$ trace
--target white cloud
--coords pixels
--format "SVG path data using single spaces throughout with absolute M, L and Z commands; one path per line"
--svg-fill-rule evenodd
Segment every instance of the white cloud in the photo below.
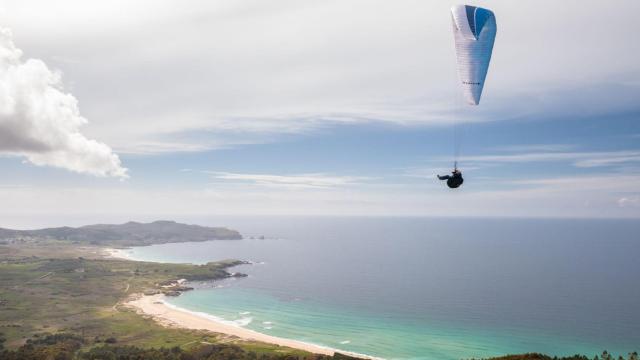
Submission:
M 640 151 L 610 151 L 606 152 L 536 152 L 509 154 L 479 155 L 480 156 L 464 156 L 463 161 L 473 163 L 516 163 L 539 162 L 555 162 L 562 161 L 571 162 L 573 166 L 585 168 L 608 166 L 640 162 Z
M 550 178 L 510 181 L 510 183 L 527 186 L 531 189 L 543 189 L 548 192 L 587 192 L 592 191 L 611 194 L 618 193 L 627 193 L 640 191 L 640 175 L 615 174 L 615 175 L 574 176 Z
M 595 167 L 617 165 L 627 163 L 635 163 L 640 162 L 640 152 L 626 151 L 628 152 L 620 152 L 612 154 L 606 154 L 601 157 L 595 157 L 578 161 L 574 164 L 578 167 Z
M 523 145 L 515 145 L 495 147 L 494 150 L 504 152 L 555 152 L 568 151 L 576 148 L 576 145 L 570 144 L 527 144 Z
M 465 173 L 475 172 L 491 167 L 529 163 L 565 163 L 569 166 L 580 168 L 612 167 L 618 173 L 637 173 L 640 169 L 640 151 L 612 151 L 592 152 L 562 151 L 574 148 L 576 146 L 557 144 L 537 144 L 535 145 L 509 146 L 496 148 L 500 153 L 486 155 L 462 156 L 460 162 Z M 436 174 L 442 174 L 450 172 L 451 158 L 447 157 L 429 159 L 427 166 L 412 167 L 404 169 L 403 175 L 410 177 L 427 178 L 432 177 Z M 492 181 L 497 180 L 492 177 Z
M 370 179 L 365 177 L 345 176 L 337 176 L 317 173 L 311 174 L 282 175 L 262 174 L 245 174 L 222 172 L 206 172 L 211 175 L 216 179 L 238 181 L 264 186 L 270 186 L 296 188 L 315 188 L 315 189 L 339 187 L 358 184 L 361 182 Z
M 76 99 L 70 94 L 63 92 L 59 73 L 49 70 L 44 62 L 35 59 L 21 60 L 22 52 L 13 43 L 11 32 L 7 29 L 0 28 L 0 153 L 26 157 L 30 163 L 41 166 L 53 166 L 77 172 L 100 176 L 127 177 L 127 169 L 122 167 L 119 157 L 105 144 L 85 137 L 78 129 L 88 122 L 79 113 Z
M 639 207 L 640 205 L 640 197 L 636 196 L 634 197 L 623 197 L 618 200 L 618 205 L 621 207 L 629 207 L 627 206 L 635 207 Z

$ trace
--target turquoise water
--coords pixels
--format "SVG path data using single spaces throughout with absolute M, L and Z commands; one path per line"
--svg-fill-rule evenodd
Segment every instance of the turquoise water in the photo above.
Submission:
M 254 265 L 237 267 L 237 271 L 247 272 L 250 277 L 196 285 L 197 289 L 169 301 L 174 305 L 194 311 L 207 313 L 260 332 L 388 359 L 456 359 L 528 352 L 542 352 L 554 355 L 586 354 L 593 355 L 606 349 L 620 355 L 638 349 L 640 342 L 640 292 L 638 288 L 640 241 L 636 238 L 640 225 L 632 221 L 522 220 L 311 218 L 258 218 L 254 219 L 225 219 L 223 224 L 237 229 L 247 236 L 266 235 L 266 240 L 215 241 L 203 243 L 169 244 L 132 249 L 128 252 L 136 259 L 200 263 L 228 258 L 236 258 L 254 261 Z
M 200 290 L 170 301 L 171 304 L 194 311 L 209 313 L 254 330 L 272 335 L 294 339 L 348 351 L 388 358 L 411 359 L 457 359 L 472 356 L 488 356 L 497 354 L 496 349 L 510 354 L 525 348 L 537 348 L 553 353 L 563 348 L 553 346 L 557 341 L 553 335 L 541 336 L 537 334 L 525 333 L 507 334 L 503 328 L 501 334 L 497 329 L 481 328 L 460 329 L 436 322 L 423 323 L 409 319 L 399 319 L 349 308 L 345 309 L 328 307 L 309 301 L 290 301 L 283 305 L 281 300 L 256 291 L 227 287 L 215 289 Z M 593 352 L 599 350 L 582 343 L 575 349 Z

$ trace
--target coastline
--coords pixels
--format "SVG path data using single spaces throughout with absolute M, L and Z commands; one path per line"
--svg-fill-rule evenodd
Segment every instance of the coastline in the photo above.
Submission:
M 166 303 L 164 294 L 145 295 L 141 294 L 130 294 L 132 295 L 121 303 L 125 306 L 133 309 L 139 314 L 148 316 L 161 325 L 167 327 L 175 327 L 196 330 L 205 330 L 237 338 L 241 340 L 262 342 L 305 351 L 311 353 L 332 356 L 338 353 L 360 359 L 382 359 L 376 357 L 323 346 L 296 340 L 269 335 L 228 323 L 221 319 L 217 319 L 214 315 L 194 312 Z M 115 248 L 103 248 L 103 255 L 108 258 L 133 261 L 122 249 Z
M 256 341 L 303 350 L 312 353 L 327 355 L 332 356 L 337 352 L 348 355 L 355 356 L 362 358 L 361 354 L 351 354 L 348 352 L 321 346 L 300 341 L 272 336 L 238 326 L 218 321 L 211 317 L 207 317 L 168 304 L 164 302 L 164 295 L 160 294 L 154 295 L 140 295 L 124 304 L 134 309 L 138 312 L 150 316 L 163 326 L 172 327 L 172 326 L 196 330 L 207 330 L 236 337 L 243 340 L 252 341 Z

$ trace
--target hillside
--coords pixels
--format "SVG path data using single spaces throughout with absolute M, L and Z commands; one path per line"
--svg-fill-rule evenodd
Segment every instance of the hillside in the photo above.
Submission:
M 108 246 L 140 246 L 176 242 L 196 242 L 212 240 L 235 240 L 243 238 L 237 231 L 221 227 L 207 227 L 196 225 L 181 224 L 174 221 L 157 221 L 150 223 L 141 223 L 132 221 L 124 224 L 98 224 L 79 227 L 62 227 L 33 230 L 16 230 L 0 228 L 0 241 L 5 243 L 26 242 L 37 242 L 51 240 L 66 241 L 78 244 L 86 244 Z

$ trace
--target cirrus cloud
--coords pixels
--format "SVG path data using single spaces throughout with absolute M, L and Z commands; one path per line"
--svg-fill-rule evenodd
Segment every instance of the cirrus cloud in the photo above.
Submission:
M 332 188 L 358 184 L 363 181 L 371 179 L 366 177 L 329 175 L 320 173 L 310 174 L 281 175 L 269 174 L 245 174 L 222 172 L 205 172 L 211 175 L 216 179 L 247 183 L 263 186 L 273 186 L 295 188 Z
M 80 115 L 76 99 L 73 95 L 63 92 L 60 73 L 50 70 L 43 61 L 35 59 L 22 60 L 22 51 L 14 46 L 11 30 L 0 27 L 0 153 L 16 156 L 23 156 L 32 164 L 40 166 L 52 166 L 76 172 L 99 176 L 127 177 L 127 169 L 122 166 L 119 158 L 108 145 L 86 137 L 79 130 L 88 121 Z

